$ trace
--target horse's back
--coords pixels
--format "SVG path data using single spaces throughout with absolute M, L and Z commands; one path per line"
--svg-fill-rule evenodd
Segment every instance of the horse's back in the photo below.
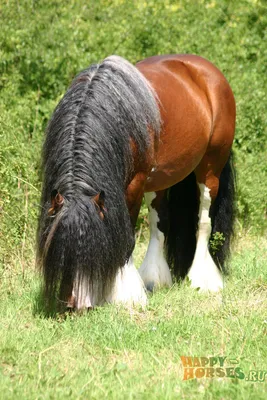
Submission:
M 157 168 L 152 174 L 146 188 L 147 192 L 167 188 L 180 181 L 196 168 L 209 148 L 213 146 L 219 146 L 231 147 L 234 133 L 235 121 L 235 101 L 230 86 L 223 74 L 211 63 L 201 57 L 193 55 L 167 55 L 150 57 L 138 63 L 137 67 L 150 82 L 157 94 L 160 104 L 160 108 L 163 126 L 156 159 Z

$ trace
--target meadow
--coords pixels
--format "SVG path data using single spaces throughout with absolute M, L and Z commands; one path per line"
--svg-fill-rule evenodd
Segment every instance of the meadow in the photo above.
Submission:
M 217 1 L 213 0 L 164 0 L 144 1 L 102 0 L 91 2 L 79 0 L 61 1 L 0 0 L 1 29 L 0 34 L 0 332 L 0 399 L 100 399 L 266 399 L 267 383 L 256 380 L 257 374 L 249 375 L 249 371 L 267 371 L 267 202 L 267 118 L 266 114 L 267 80 L 267 6 L 264 0 Z M 237 106 L 237 125 L 234 145 L 238 190 L 235 240 L 233 244 L 229 275 L 222 295 L 203 294 L 190 288 L 188 282 L 177 283 L 169 290 L 163 289 L 151 296 L 147 309 L 126 309 L 122 307 L 107 305 L 84 315 L 68 314 L 47 318 L 44 314 L 39 299 L 40 277 L 35 268 L 35 236 L 42 176 L 40 165 L 41 149 L 46 125 L 54 108 L 74 76 L 85 67 L 112 54 L 121 55 L 133 63 L 151 55 L 165 53 L 194 53 L 207 58 L 220 68 L 229 81 L 235 95 Z M 227 377 L 205 378 L 184 381 L 180 356 L 211 357 L 225 356 L 228 367 L 235 358 L 249 380 Z M 137 243 L 135 258 L 139 266 L 144 255 L 148 238 L 147 212 L 142 208 L 136 231 Z

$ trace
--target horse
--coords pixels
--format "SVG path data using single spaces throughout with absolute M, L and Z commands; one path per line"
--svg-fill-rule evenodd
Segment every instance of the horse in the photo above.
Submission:
M 173 279 L 179 280 L 188 276 L 193 288 L 215 292 L 222 290 L 229 257 L 235 210 L 235 173 L 232 150 L 234 136 L 236 112 L 234 96 L 226 78 L 212 63 L 197 55 L 158 55 L 138 62 L 135 66 L 119 56 L 106 57 L 101 63 L 91 65 L 76 76 L 55 110 L 48 125 L 43 148 L 43 182 L 38 230 L 37 258 L 43 274 L 44 297 L 49 305 L 56 303 L 75 310 L 89 309 L 105 303 L 147 304 L 147 291 L 174 284 Z M 149 211 L 150 239 L 145 259 L 139 270 L 135 268 L 132 255 L 135 244 L 135 226 L 144 196 Z M 222 239 L 215 253 L 211 251 L 210 240 L 218 232 Z

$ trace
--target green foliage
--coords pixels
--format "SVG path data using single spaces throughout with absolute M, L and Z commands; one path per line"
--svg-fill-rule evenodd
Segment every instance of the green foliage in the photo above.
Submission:
M 225 240 L 224 234 L 220 232 L 216 232 L 214 233 L 213 233 L 209 241 L 210 249 L 212 254 L 215 255 L 220 248 L 222 247 Z
M 236 165 L 238 173 L 238 220 L 241 226 L 248 227 L 255 231 L 267 227 L 266 211 L 267 181 L 266 161 L 267 157 L 266 138 L 267 117 L 266 112 L 267 55 L 266 40 L 267 12 L 264 0 L 243 0 L 232 2 L 225 0 L 183 0 L 175 1 L 169 0 L 145 1 L 102 0 L 91 2 L 83 0 L 63 2 L 59 0 L 48 1 L 12 0 L 7 1 L 1 0 L 0 8 L 2 22 L 0 34 L 0 185 L 0 264 L 7 264 L 13 252 L 24 257 L 24 251 L 31 248 L 34 241 L 40 191 L 40 154 L 44 130 L 53 109 L 76 73 L 91 63 L 96 62 L 111 54 L 116 53 L 134 62 L 151 55 L 167 53 L 195 53 L 210 59 L 224 72 L 232 87 L 237 101 L 237 124 L 235 146 L 237 152 Z

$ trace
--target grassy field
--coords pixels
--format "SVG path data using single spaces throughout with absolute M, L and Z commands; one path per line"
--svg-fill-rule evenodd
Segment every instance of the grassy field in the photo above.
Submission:
M 154 399 L 266 399 L 267 382 L 257 382 L 234 378 L 205 378 L 184 381 L 180 356 L 211 357 L 226 356 L 225 366 L 229 368 L 231 359 L 236 359 L 247 378 L 250 370 L 267 371 L 267 269 L 267 241 L 262 239 L 252 241 L 243 236 L 233 251 L 232 272 L 222 295 L 202 294 L 190 288 L 187 283 L 174 285 L 170 290 L 162 290 L 151 296 L 147 309 L 129 309 L 107 305 L 83 315 L 71 314 L 54 318 L 45 318 L 38 302 L 39 279 L 30 265 L 23 271 L 20 264 L 14 259 L 13 268 L 8 270 L 1 276 L 0 333 L 0 398 L 5 399 Z M 140 261 L 146 247 L 143 240 L 136 251 L 136 260 Z
M 266 382 L 254 381 L 256 373 L 249 375 L 249 371 L 267 371 L 267 184 L 267 116 L 266 111 L 267 89 L 267 6 L 265 0 L 176 0 L 137 0 L 133 2 L 124 0 L 102 0 L 91 2 L 84 0 L 60 1 L 0 0 L 1 29 L 0 34 L 0 399 L 190 399 L 265 399 L 267 390 Z M 35 269 L 35 236 L 41 184 L 40 156 L 44 131 L 53 109 L 78 71 L 114 53 L 123 56 L 133 63 L 151 55 L 169 53 L 194 53 L 207 58 L 218 66 L 228 79 L 235 95 L 237 106 L 237 124 L 234 145 L 238 183 L 236 238 L 232 253 L 231 272 L 222 295 L 208 295 L 190 289 L 187 282 L 151 295 L 147 309 L 128 309 L 108 305 L 84 315 L 58 315 L 54 318 L 45 318 L 39 298 L 40 278 Z M 232 367 L 231 361 L 236 359 L 245 375 L 244 379 L 226 377 L 206 378 L 184 381 L 180 356 L 211 357 L 227 356 L 225 367 Z M 140 265 L 147 245 L 147 223 L 143 208 L 137 230 L 136 264 Z

